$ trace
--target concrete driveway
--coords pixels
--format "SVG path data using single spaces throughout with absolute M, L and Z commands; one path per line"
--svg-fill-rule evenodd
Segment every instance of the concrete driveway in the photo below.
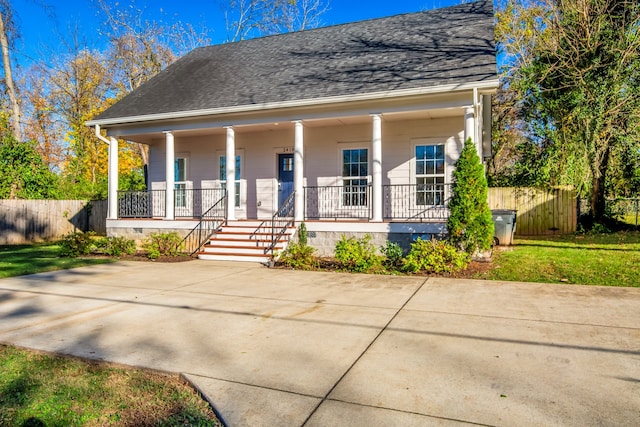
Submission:
M 229 426 L 410 426 L 470 424 L 552 426 L 640 425 L 640 289 L 455 280 L 435 278 L 374 276 L 273 270 L 246 264 L 193 261 L 174 264 L 124 262 L 0 280 L 0 342 L 126 364 L 182 373 L 208 397 Z

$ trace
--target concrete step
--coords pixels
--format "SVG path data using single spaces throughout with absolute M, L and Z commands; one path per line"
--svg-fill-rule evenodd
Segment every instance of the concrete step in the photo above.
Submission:
M 262 224 L 262 221 L 232 221 L 221 228 L 219 232 L 214 235 L 198 254 L 198 258 L 205 260 L 215 260 L 238 261 L 268 263 L 271 259 L 271 254 L 265 254 L 264 250 L 271 242 L 272 235 L 270 225 Z M 275 252 L 280 252 L 285 249 L 291 236 L 295 233 L 295 227 L 290 227 L 284 235 L 280 237 L 279 241 L 274 248 Z M 256 233 L 256 229 L 262 225 L 261 229 Z
M 262 227 L 258 230 L 257 226 L 253 227 L 241 226 L 234 225 L 230 226 L 226 225 L 220 228 L 221 232 L 230 233 L 243 233 L 250 234 L 254 233 L 265 234 L 271 235 L 272 231 L 271 227 Z M 295 227 L 289 227 L 285 234 L 291 234 L 295 231 Z M 281 231 L 278 228 L 276 231 L 277 232 Z
M 254 247 L 240 246 L 218 245 L 206 245 L 202 248 L 201 252 L 206 253 L 226 253 L 249 254 L 253 254 L 260 255 L 264 254 L 265 247 Z M 285 245 L 277 245 L 275 250 L 280 251 Z
M 226 225 L 226 226 L 233 227 L 242 227 L 253 228 L 254 230 L 261 225 L 263 225 L 263 221 L 261 220 L 236 220 L 232 221 L 228 221 Z
M 247 240 L 245 241 L 256 240 L 266 240 L 271 241 L 271 233 L 258 233 L 254 234 L 253 232 L 227 231 L 223 230 L 212 236 L 211 240 L 222 239 Z
M 270 244 L 271 240 L 269 239 L 253 239 L 249 240 L 244 238 L 231 238 L 219 236 L 214 236 L 209 241 L 208 245 L 213 246 L 229 246 L 252 247 L 264 247 Z
M 216 252 L 202 253 L 202 252 L 198 254 L 198 258 L 204 260 L 227 261 L 249 262 L 260 263 L 268 263 L 271 259 L 270 255 L 239 254 L 235 253 L 214 253 Z

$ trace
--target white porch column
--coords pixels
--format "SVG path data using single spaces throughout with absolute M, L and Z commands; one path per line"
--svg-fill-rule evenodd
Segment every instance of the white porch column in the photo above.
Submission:
M 235 200 L 236 196 L 235 191 L 235 165 L 236 161 L 235 148 L 235 133 L 233 127 L 226 127 L 226 178 L 227 200 L 227 220 L 235 220 Z
M 382 171 L 382 131 L 381 114 L 374 114 L 372 117 L 373 126 L 372 137 L 372 222 L 382 222 L 383 210 Z
M 166 169 L 165 176 L 165 220 L 175 220 L 174 190 L 175 186 L 175 156 L 174 137 L 171 131 L 165 131 L 166 155 L 166 161 L 165 165 Z
M 118 142 L 116 138 L 110 137 L 108 156 L 108 219 L 118 219 L 118 198 L 117 194 L 119 177 L 118 176 Z
M 294 218 L 296 222 L 304 221 L 304 129 L 302 121 L 294 121 L 294 189 L 295 193 L 294 200 Z
M 475 139 L 475 121 L 474 108 L 471 106 L 465 108 L 464 117 L 464 143 L 470 137 L 474 143 L 478 143 Z

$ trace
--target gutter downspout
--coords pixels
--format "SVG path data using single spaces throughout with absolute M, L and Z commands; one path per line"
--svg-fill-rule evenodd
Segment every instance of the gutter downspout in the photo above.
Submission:
M 118 142 L 116 138 L 112 137 L 108 139 L 102 136 L 100 132 L 100 125 L 95 124 L 95 136 L 98 138 L 109 146 L 108 164 L 108 210 L 107 219 L 118 219 L 117 215 L 118 211 L 117 201 L 118 201 L 117 195 L 118 189 Z

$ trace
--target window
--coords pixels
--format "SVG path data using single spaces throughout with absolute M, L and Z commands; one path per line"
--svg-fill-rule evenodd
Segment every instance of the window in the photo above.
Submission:
M 416 146 L 416 201 L 416 205 L 422 206 L 427 205 L 444 205 L 445 161 L 445 148 L 444 144 L 436 144 L 434 145 L 422 145 Z
M 343 166 L 342 170 L 343 180 L 343 206 L 367 206 L 367 201 L 368 149 L 345 149 L 343 152 Z
M 240 155 L 236 155 L 235 174 L 235 207 L 240 207 L 240 188 L 241 166 L 241 159 Z M 226 188 L 226 156 L 219 156 L 219 169 L 221 185 L 223 189 Z
M 187 165 L 187 158 L 180 157 L 175 159 L 174 166 L 175 192 L 175 201 L 176 207 L 186 207 L 187 202 L 186 197 Z
M 293 170 L 293 157 L 283 157 L 282 160 L 283 164 L 282 165 L 282 171 L 285 172 L 292 172 Z

